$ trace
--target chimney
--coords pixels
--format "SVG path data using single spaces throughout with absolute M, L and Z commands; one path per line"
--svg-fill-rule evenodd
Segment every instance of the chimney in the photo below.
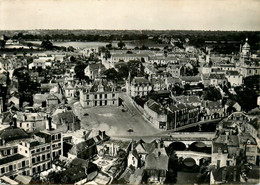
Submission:
M 14 128 L 17 128 L 17 118 L 15 117 L 13 117 L 13 124 Z
M 233 174 L 233 182 L 236 182 L 237 170 L 235 166 Z
M 52 123 L 51 125 L 52 118 L 51 117 L 47 115 L 48 125 L 48 129 L 51 130 L 52 130 Z
M 132 138 L 131 149 L 131 151 L 133 151 L 135 146 L 135 142 Z
M 226 182 L 227 171 L 226 167 L 225 167 L 222 172 L 222 182 Z

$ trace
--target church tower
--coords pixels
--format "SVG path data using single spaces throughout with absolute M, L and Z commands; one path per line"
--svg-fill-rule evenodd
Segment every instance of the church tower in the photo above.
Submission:
M 246 38 L 246 41 L 242 48 L 241 55 L 242 58 L 247 58 L 247 60 L 250 56 L 250 45 L 248 43 L 248 38 Z

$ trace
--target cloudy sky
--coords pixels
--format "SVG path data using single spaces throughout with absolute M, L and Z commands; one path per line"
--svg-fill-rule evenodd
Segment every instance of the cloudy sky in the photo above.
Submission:
M 260 31 L 260 0 L 0 0 L 0 29 L 91 29 L 164 29 L 199 30 L 256 30 Z

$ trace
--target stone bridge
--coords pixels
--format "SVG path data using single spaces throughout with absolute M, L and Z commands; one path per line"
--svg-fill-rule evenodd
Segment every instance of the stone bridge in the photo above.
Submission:
M 185 162 L 185 160 L 191 159 L 195 161 L 196 165 L 199 165 L 197 166 L 201 165 L 202 161 L 202 159 L 209 158 L 211 158 L 211 154 L 207 154 L 202 152 L 188 151 L 176 151 L 176 155 L 179 157 L 177 158 L 182 157 L 184 162 Z

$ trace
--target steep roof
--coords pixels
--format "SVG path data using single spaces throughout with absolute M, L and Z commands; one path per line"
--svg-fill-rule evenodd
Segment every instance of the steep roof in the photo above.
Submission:
M 16 154 L 14 155 L 13 155 L 3 158 L 0 159 L 0 165 L 7 164 L 7 163 L 15 161 L 26 157 L 20 154 Z
M 213 73 L 212 72 L 209 76 L 210 79 L 225 79 L 225 74 Z
M 168 164 L 169 158 L 166 153 L 167 152 L 162 152 L 166 150 L 163 148 L 158 149 L 157 147 L 153 152 L 147 155 L 145 162 L 145 169 L 162 170 L 168 170 Z
M 11 126 L 9 127 L 8 127 L 0 131 L 0 137 L 6 141 L 6 142 L 11 141 L 17 140 L 20 139 L 28 138 L 29 136 L 24 130 L 20 128 L 16 128 L 12 126 Z
M 226 74 L 232 76 L 240 76 L 240 73 L 237 71 L 226 71 Z
M 160 104 L 156 102 L 152 99 L 151 99 L 147 101 L 147 105 L 150 109 L 159 114 L 163 114 L 164 113 L 164 109 Z

